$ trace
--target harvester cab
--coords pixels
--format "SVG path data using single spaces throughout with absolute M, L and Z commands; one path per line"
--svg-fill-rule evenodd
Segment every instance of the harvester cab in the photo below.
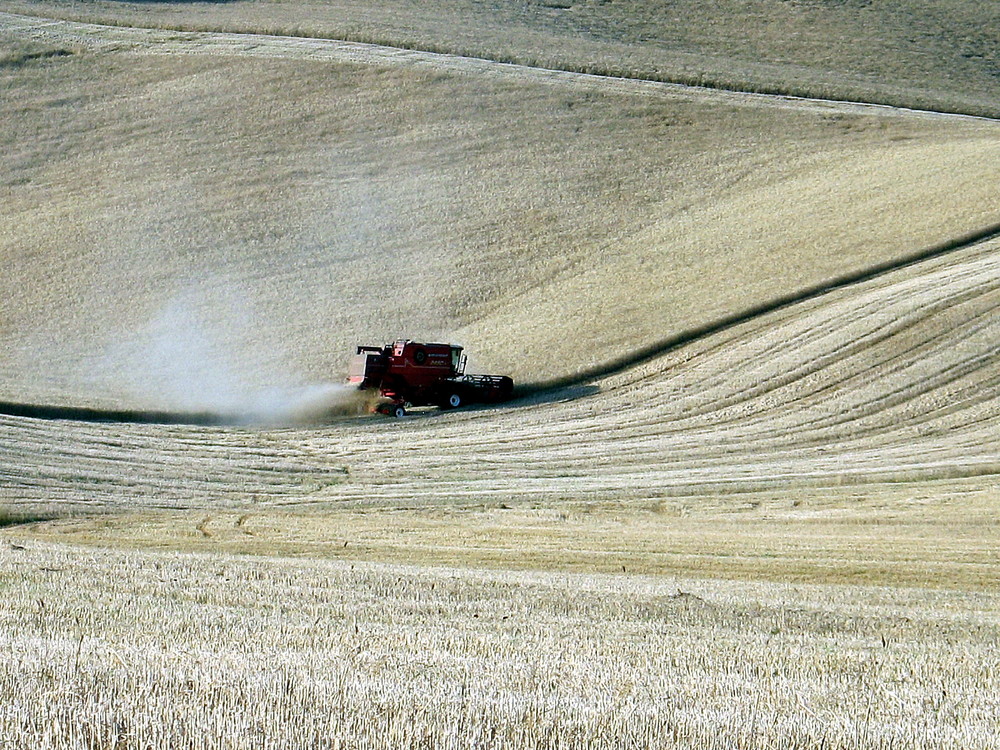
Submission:
M 348 382 L 363 390 L 375 390 L 389 401 L 377 407 L 380 412 L 403 416 L 407 406 L 436 405 L 444 409 L 455 408 L 473 402 L 496 402 L 509 399 L 513 392 L 513 380 L 507 376 L 465 375 L 467 358 L 463 353 L 463 347 L 444 343 L 421 343 L 408 340 L 398 340 L 382 347 L 358 346 L 350 364 Z

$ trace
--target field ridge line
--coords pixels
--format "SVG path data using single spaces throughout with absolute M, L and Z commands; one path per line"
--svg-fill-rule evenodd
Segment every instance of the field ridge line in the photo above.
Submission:
M 73 42 L 96 47 L 113 47 L 118 44 L 132 45 L 136 53 L 163 54 L 219 54 L 252 57 L 269 57 L 375 65 L 409 64 L 466 74 L 491 74 L 532 79 L 539 82 L 581 84 L 621 93 L 684 98 L 700 97 L 735 106 L 765 105 L 779 108 L 802 109 L 813 107 L 844 112 L 880 113 L 889 116 L 934 117 L 986 122 L 1000 122 L 1000 118 L 959 112 L 916 108 L 859 100 L 812 97 L 787 93 L 758 92 L 744 89 L 544 67 L 483 57 L 364 42 L 307 36 L 293 36 L 231 31 L 206 31 L 104 24 L 48 18 L 0 11 L 0 27 L 24 33 L 38 28 L 50 36 L 55 29 L 64 29 Z

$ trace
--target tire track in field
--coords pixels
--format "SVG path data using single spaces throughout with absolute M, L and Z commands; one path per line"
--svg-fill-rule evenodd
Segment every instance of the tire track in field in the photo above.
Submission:
M 995 224 L 971 234 L 891 262 L 876 265 L 763 303 L 642 348 L 631 354 L 570 376 L 521 386 L 520 393 L 529 393 L 536 390 L 567 387 L 606 377 L 636 366 L 700 339 L 712 336 L 756 318 L 768 315 L 788 307 L 822 297 L 830 293 L 913 265 L 945 256 L 957 251 L 1000 237 L 1000 224 Z
M 922 381 L 906 377 L 906 370 L 925 362 L 940 360 L 940 349 L 968 336 L 975 321 L 986 319 L 978 326 L 987 325 L 996 317 L 998 303 L 994 302 L 988 309 L 969 312 L 973 320 L 950 331 L 927 337 L 913 330 L 926 320 L 913 322 L 897 332 L 882 333 L 870 342 L 854 342 L 850 351 L 823 357 L 821 361 L 811 363 L 807 371 L 796 374 L 796 379 L 779 378 L 773 389 L 748 395 L 747 400 L 753 399 L 758 405 L 769 396 L 789 392 L 785 398 L 773 398 L 759 411 L 765 414 L 778 407 L 807 409 L 812 401 L 828 396 L 836 390 L 863 392 L 874 368 L 885 369 L 882 381 L 899 381 L 900 387 L 881 389 L 872 397 L 834 415 L 824 415 L 802 423 L 798 432 L 817 431 L 823 434 L 840 425 L 849 423 L 857 425 L 861 419 L 871 414 L 887 413 L 893 409 L 901 409 L 930 390 L 939 390 L 961 377 L 979 372 L 991 355 L 976 354 L 963 361 L 942 364 Z M 893 336 L 902 336 L 917 335 L 918 341 L 905 350 L 893 353 L 880 353 L 880 345 L 891 341 Z M 715 424 L 742 422 L 746 426 L 745 414 L 733 420 L 715 418 Z M 939 305 L 927 310 L 930 315 L 943 312 Z M 847 370 L 838 380 L 834 367 Z M 731 395 L 729 401 L 738 403 L 739 396 Z
M 866 357 L 869 369 L 899 355 L 879 354 L 879 345 L 925 323 L 928 314 L 942 314 L 953 308 L 964 297 L 975 297 L 995 289 L 997 284 L 994 278 L 984 273 L 982 282 L 932 300 L 921 310 L 892 314 L 892 305 L 899 305 L 906 295 L 914 293 L 911 285 L 894 294 L 885 294 L 882 300 L 877 294 L 868 302 L 860 305 L 852 320 L 831 311 L 829 323 L 824 330 L 790 332 L 780 325 L 762 334 L 761 338 L 769 343 L 761 343 L 757 361 L 747 366 L 749 385 L 742 393 L 731 393 L 726 369 L 710 362 L 702 361 L 701 403 L 692 403 L 687 418 L 713 416 L 717 424 L 726 420 L 721 413 L 728 407 L 766 398 L 770 394 L 787 392 L 822 372 L 824 376 L 821 382 L 824 389 L 845 384 L 830 380 L 831 367 L 852 357 Z M 773 375 L 773 360 L 778 357 L 788 358 L 786 369 L 778 376 Z M 856 337 L 844 336 L 841 328 L 849 325 L 860 327 L 861 332 Z M 720 388 L 726 392 L 721 397 L 712 390 Z M 794 398 L 808 398 L 811 390 Z M 870 318 L 880 312 L 879 318 L 874 321 Z M 754 368 L 761 373 L 753 376 Z M 856 372 L 854 378 L 864 377 Z

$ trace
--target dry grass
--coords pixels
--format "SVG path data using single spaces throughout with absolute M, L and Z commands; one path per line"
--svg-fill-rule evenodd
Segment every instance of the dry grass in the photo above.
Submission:
M 22 38 L 15 34 L 0 34 L 0 70 L 22 67 L 29 64 L 74 54 L 80 51 L 65 45 L 55 45 L 36 42 Z
M 4 651 L 11 656 L 0 663 L 0 733 L 16 744 L 52 747 L 227 747 L 236 746 L 606 748 L 628 746 L 676 748 L 994 748 L 1000 687 L 991 651 L 1000 630 L 995 595 L 905 590 L 505 572 L 476 573 L 464 569 L 263 560 L 217 556 L 112 552 L 32 543 L 28 549 L 0 551 Z

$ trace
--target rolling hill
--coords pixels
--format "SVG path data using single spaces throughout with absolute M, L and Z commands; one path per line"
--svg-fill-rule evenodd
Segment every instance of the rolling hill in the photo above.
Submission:
M 0 15 L 0 613 L 1 736 L 30 747 L 393 746 L 755 748 L 995 748 L 1000 680 L 990 658 L 998 637 L 1000 421 L 1000 124 L 995 9 L 979 2 L 817 0 L 649 3 L 632 0 L 139 3 L 12 0 Z M 511 403 L 446 412 L 418 408 L 399 421 L 370 414 L 341 380 L 352 348 L 402 336 L 464 343 L 476 370 L 512 373 L 521 387 Z

